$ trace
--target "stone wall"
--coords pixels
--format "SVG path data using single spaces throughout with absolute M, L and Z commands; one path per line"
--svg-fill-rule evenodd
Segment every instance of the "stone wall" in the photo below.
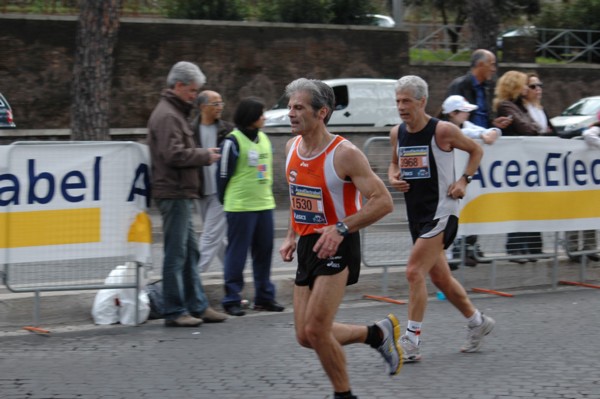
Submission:
M 302 76 L 321 79 L 343 77 L 366 77 L 397 78 L 406 74 L 418 74 L 430 83 L 429 112 L 435 114 L 444 98 L 447 86 L 456 77 L 468 71 L 468 63 L 410 64 L 408 56 L 408 31 L 372 27 L 173 20 L 123 18 L 116 49 L 110 119 L 112 128 L 144 127 L 164 85 L 169 68 L 180 59 L 197 63 L 208 77 L 207 87 L 222 93 L 227 104 L 224 117 L 229 119 L 240 98 L 250 95 L 262 97 L 268 106 L 276 102 L 288 82 Z M 0 90 L 8 99 L 14 110 L 15 121 L 20 129 L 41 129 L 68 128 L 70 124 L 70 88 L 77 22 L 74 17 L 41 17 L 0 14 Z M 544 103 L 550 116 L 554 116 L 580 97 L 600 94 L 600 67 L 596 65 L 539 65 L 530 63 L 512 64 L 501 62 L 498 73 L 511 69 L 539 72 L 544 82 Z
M 111 98 L 111 127 L 123 128 L 144 126 L 165 82 L 170 67 L 177 61 L 185 60 L 197 63 L 208 77 L 207 87 L 221 92 L 227 104 L 225 117 L 230 116 L 240 98 L 251 95 L 262 97 L 269 107 L 277 101 L 287 83 L 301 76 L 322 79 L 340 77 L 381 77 L 396 78 L 400 73 L 400 66 L 408 64 L 408 46 L 407 33 L 403 31 L 371 27 L 357 27 L 312 25 L 170 20 L 158 19 L 124 19 L 121 24 L 115 55 L 113 86 Z M 70 87 L 77 21 L 69 17 L 23 17 L 0 15 L 0 90 L 8 99 L 14 109 L 14 117 L 18 127 L 24 129 L 69 127 Z

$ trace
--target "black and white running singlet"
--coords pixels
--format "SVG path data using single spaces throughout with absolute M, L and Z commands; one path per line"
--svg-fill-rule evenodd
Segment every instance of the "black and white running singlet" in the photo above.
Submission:
M 454 164 L 454 151 L 444 151 L 437 146 L 435 138 L 435 131 L 439 120 L 432 117 L 421 131 L 413 133 L 408 132 L 404 123 L 399 126 L 397 152 L 402 179 L 407 180 L 410 185 L 409 192 L 404 192 L 409 223 L 423 223 L 450 215 L 458 217 L 459 201 L 449 197 L 447 193 L 448 187 L 455 181 Z

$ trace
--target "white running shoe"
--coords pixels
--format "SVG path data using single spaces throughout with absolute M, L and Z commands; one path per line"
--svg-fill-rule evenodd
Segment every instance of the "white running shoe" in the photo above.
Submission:
M 398 343 L 398 339 L 400 334 L 400 326 L 398 320 L 393 314 L 389 314 L 386 318 L 376 323 L 382 332 L 383 336 L 382 344 L 376 350 L 381 354 L 388 366 L 389 375 L 395 375 L 399 373 L 402 366 L 402 349 Z
M 461 349 L 462 352 L 469 353 L 475 352 L 479 350 L 483 342 L 483 338 L 490 333 L 493 329 L 495 325 L 495 321 L 493 318 L 486 316 L 482 314 L 482 321 L 481 325 L 474 327 L 468 329 L 467 337 L 465 345 Z
M 415 345 L 410 339 L 407 335 L 403 335 L 400 339 L 400 346 L 402 347 L 403 355 L 403 360 L 407 363 L 412 362 L 416 362 L 421 360 L 420 345 Z

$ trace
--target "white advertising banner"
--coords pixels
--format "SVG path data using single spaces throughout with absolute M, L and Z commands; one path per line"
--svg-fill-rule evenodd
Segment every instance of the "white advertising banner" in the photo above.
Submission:
M 91 258 L 127 257 L 131 260 L 146 263 L 150 260 L 151 226 L 147 211 L 149 203 L 150 177 L 150 162 L 147 147 L 141 144 L 124 142 L 22 142 L 7 146 L 0 146 L 0 261 L 7 264 Z
M 503 137 L 492 145 L 484 145 L 484 155 L 479 168 L 467 190 L 467 194 L 461 203 L 459 235 L 541 231 L 556 231 L 600 229 L 600 151 L 587 146 L 583 140 L 568 140 L 555 137 Z M 463 174 L 467 156 L 463 151 L 456 151 L 456 177 Z

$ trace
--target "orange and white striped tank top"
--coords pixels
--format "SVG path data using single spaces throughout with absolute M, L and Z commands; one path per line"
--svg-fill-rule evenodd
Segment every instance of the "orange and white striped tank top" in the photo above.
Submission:
M 286 158 L 286 175 L 289 186 L 289 190 L 291 205 L 291 221 L 294 231 L 301 236 L 315 233 L 315 229 L 334 224 L 348 216 L 357 212 L 362 207 L 362 197 L 352 182 L 339 177 L 334 168 L 334 155 L 337 147 L 347 139 L 336 135 L 329 145 L 320 153 L 311 158 L 302 157 L 299 153 L 299 146 L 302 140 L 301 136 L 296 137 Z

